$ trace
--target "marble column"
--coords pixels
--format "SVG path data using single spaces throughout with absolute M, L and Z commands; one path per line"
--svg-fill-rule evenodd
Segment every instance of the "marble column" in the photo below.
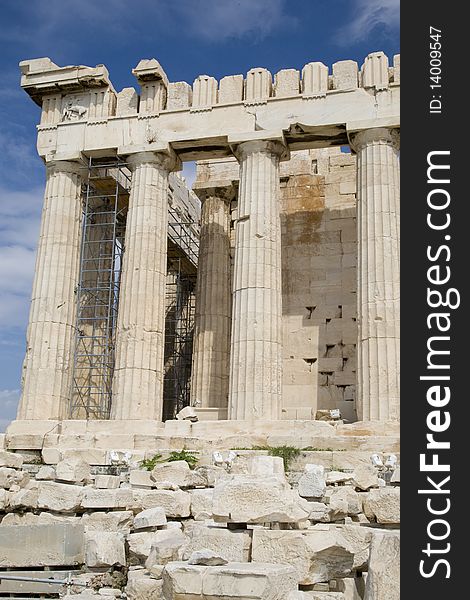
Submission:
M 61 419 L 67 416 L 71 394 L 76 312 L 76 287 L 78 283 L 80 254 L 82 213 L 80 163 L 68 161 L 54 161 L 46 163 L 47 177 L 29 320 L 26 355 L 23 366 L 22 395 L 18 410 L 17 419 Z
M 374 128 L 350 135 L 351 146 L 357 153 L 357 192 L 358 210 L 357 214 L 358 266 L 358 355 L 357 401 L 359 418 L 363 420 L 378 420 L 399 419 L 400 327 L 400 264 L 399 247 L 400 239 L 399 216 L 399 132 L 384 128 Z
M 235 194 L 234 187 L 230 182 L 218 182 L 192 188 L 202 202 L 200 241 L 196 290 L 195 331 L 194 336 L 191 393 L 191 405 L 203 408 L 221 408 L 226 409 L 228 404 L 231 308 L 230 243 L 230 225 L 231 221 L 230 204 Z
M 121 281 L 116 340 L 116 358 L 113 382 L 112 419 L 162 419 L 163 395 L 165 304 L 165 288 L 167 265 L 168 182 L 169 173 L 175 165 L 176 159 L 167 153 L 150 151 L 137 153 L 129 156 L 128 163 L 132 171 L 132 178 L 126 229 L 124 254 Z
M 280 418 L 282 361 L 281 346 L 281 240 L 279 162 L 285 147 L 279 142 L 257 140 L 240 143 L 236 153 L 240 164 L 240 181 L 236 227 L 233 287 L 229 406 L 229 418 L 241 420 L 259 419 L 275 420 Z

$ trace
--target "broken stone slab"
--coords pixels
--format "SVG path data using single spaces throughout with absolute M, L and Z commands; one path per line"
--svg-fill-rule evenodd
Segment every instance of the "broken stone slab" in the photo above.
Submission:
M 4 450 L 0 450 L 0 467 L 5 467 L 17 469 L 21 469 L 23 462 L 23 458 L 21 454 L 10 452 Z
M 140 469 L 132 469 L 129 474 L 129 482 L 133 487 L 142 488 L 151 488 L 154 486 L 154 482 L 151 477 L 151 473 L 149 471 Z
M 85 536 L 85 562 L 87 566 L 92 568 L 101 567 L 126 566 L 126 555 L 125 551 L 124 534 L 117 532 L 89 531 Z
M 153 508 L 147 509 L 135 515 L 134 522 L 134 530 L 153 528 L 160 527 L 166 524 L 167 520 L 164 509 L 161 507 L 157 507 Z
M 92 531 L 115 532 L 117 531 L 125 534 L 129 533 L 133 525 L 134 516 L 132 511 L 118 511 L 114 510 L 109 512 L 99 511 L 90 513 L 82 516 L 82 522 L 86 533 Z
M 190 509 L 191 495 L 187 492 L 180 490 L 173 491 L 171 490 L 133 490 L 133 494 L 134 498 L 133 503 L 134 508 L 139 511 L 150 508 L 159 507 L 163 508 L 167 518 L 185 518 L 190 516 Z
M 30 475 L 26 471 L 18 470 L 13 468 L 5 467 L 0 467 L 0 488 L 7 489 L 11 489 L 11 487 L 16 485 L 20 487 L 25 487 L 30 480 Z
M 371 465 L 358 465 L 354 470 L 353 475 L 352 482 L 355 488 L 363 491 L 367 491 L 371 488 L 375 488 L 379 487 L 379 481 L 377 469 Z
M 154 538 L 154 532 L 132 532 L 127 537 L 127 542 L 129 550 L 129 556 L 130 564 L 135 565 L 144 564 L 150 554 L 152 542 Z
M 331 471 L 326 473 L 326 483 L 329 485 L 342 484 L 351 481 L 353 478 L 353 474 L 339 471 Z
M 96 488 L 103 489 L 115 489 L 119 488 L 120 484 L 120 477 L 115 475 L 99 474 L 95 476 L 94 485 Z
M 190 491 L 191 497 L 191 516 L 196 520 L 201 521 L 212 517 L 212 506 L 214 490 L 210 488 L 206 489 L 195 489 Z
M 393 487 L 384 487 L 377 489 L 373 489 L 368 492 L 364 499 L 364 513 L 368 519 L 376 521 L 381 524 L 400 524 L 400 489 Z
M 245 530 L 231 530 L 220 527 L 213 527 L 195 523 L 188 532 L 190 540 L 183 549 L 183 560 L 188 560 L 193 552 L 201 550 L 210 550 L 223 558 L 229 562 L 249 562 L 251 551 L 251 536 L 249 531 Z
M 186 406 L 181 410 L 177 413 L 176 418 L 178 420 L 188 420 L 192 422 L 197 422 L 199 419 L 195 408 L 191 406 Z
M 314 464 L 306 464 L 304 468 L 304 473 L 300 478 L 298 484 L 298 489 L 299 495 L 305 498 L 322 498 L 325 492 L 326 488 L 325 475 L 323 466 Z
M 73 483 L 82 483 L 90 479 L 91 472 L 90 465 L 81 458 L 79 456 L 74 458 L 68 458 L 61 461 L 56 465 L 56 477 L 59 481 L 63 481 Z
M 42 465 L 44 466 L 41 466 L 35 477 L 37 481 L 38 480 L 50 481 L 55 480 L 56 475 L 55 470 L 52 466 L 46 465 Z
M 46 510 L 50 510 L 56 512 L 71 513 L 75 512 L 80 508 L 84 494 L 85 488 L 81 486 L 76 486 L 63 483 L 59 483 L 47 481 L 40 481 L 39 485 L 38 508 Z
M 27 489 L 29 488 L 24 488 L 16 492 L 9 492 L 8 506 L 12 510 L 35 510 L 38 506 L 38 502 L 39 490 L 36 488 Z
M 8 492 L 4 489 L 0 489 L 0 510 L 3 511 L 8 507 L 8 501 L 9 497 Z M 0 523 L 4 523 L 2 522 L 4 521 L 0 522 Z
M 398 485 L 400 484 L 400 466 L 397 466 L 393 472 L 393 473 L 390 480 L 391 484 Z
M 170 482 L 177 485 L 179 487 L 189 487 L 192 482 L 192 472 L 187 461 L 180 460 L 182 461 L 175 461 L 157 465 L 155 466 L 150 475 L 152 481 L 157 485 L 163 482 Z
M 156 600 L 163 598 L 162 593 L 162 580 L 155 577 L 147 571 L 141 569 L 139 570 L 129 570 L 128 573 L 127 583 L 125 590 L 126 597 L 130 600 Z
M 342 487 L 332 488 L 328 490 L 326 495 L 329 500 L 328 506 L 329 508 L 329 518 L 333 521 L 343 519 L 347 516 L 359 515 L 363 509 L 361 494 L 359 494 L 350 486 L 340 486 Z
M 151 548 L 145 565 L 147 569 L 151 570 L 156 565 L 160 565 L 177 560 L 181 560 L 182 548 L 188 543 L 188 538 L 179 528 L 172 528 L 160 530 L 154 533 L 151 543 Z
M 215 521 L 224 522 L 249 523 L 265 523 L 269 522 L 294 523 L 307 520 L 310 513 L 308 502 L 302 499 L 296 490 L 292 490 L 287 482 L 276 476 L 263 478 L 246 475 L 234 475 L 220 482 L 214 487 L 213 510 L 213 517 Z
M 188 564 L 193 565 L 218 566 L 228 564 L 228 561 L 223 558 L 216 553 L 210 550 L 201 550 L 199 551 L 194 551 L 189 558 Z
M 200 599 L 235 600 L 286 600 L 289 593 L 297 589 L 296 576 L 295 570 L 291 566 L 282 565 L 243 563 L 230 563 L 226 565 L 213 567 L 198 565 L 190 565 L 186 562 L 174 562 L 167 565 L 163 573 L 163 597 L 167 600 L 196 600 Z
M 327 582 L 332 579 L 348 576 L 354 568 L 354 553 L 352 548 L 347 544 L 345 539 L 333 529 L 312 529 L 304 531 L 254 529 L 253 536 L 252 562 L 283 564 L 288 564 L 295 568 L 297 575 L 297 584 L 310 585 L 322 582 Z
M 370 555 L 368 565 L 368 575 L 366 583 L 364 600 L 399 600 L 400 596 L 400 537 L 398 533 L 392 532 L 373 532 L 370 550 Z
M 329 507 L 325 503 L 321 502 L 314 502 L 310 501 L 309 504 L 310 509 L 309 520 L 316 522 L 329 522 Z
M 119 509 L 124 510 L 133 505 L 133 494 L 131 489 L 97 489 L 89 487 L 84 490 L 81 507 L 85 509 Z
M 70 566 L 84 564 L 84 538 L 83 527 L 80 525 L 64 523 L 55 523 L 46 525 L 32 525 L 28 527 L 6 526 L 0 528 L 0 567 L 7 568 L 61 566 Z
M 252 456 L 249 462 L 249 473 L 252 475 L 262 477 L 277 475 L 284 479 L 285 478 L 284 461 L 282 457 L 267 456 L 263 455 L 259 455 L 257 456 Z

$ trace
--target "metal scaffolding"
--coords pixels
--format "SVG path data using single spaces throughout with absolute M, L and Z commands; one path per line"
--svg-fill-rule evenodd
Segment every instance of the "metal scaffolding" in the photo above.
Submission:
M 190 403 L 190 388 L 194 323 L 195 307 L 195 291 L 196 275 L 185 273 L 182 269 L 182 259 L 178 258 L 169 262 L 166 285 L 165 351 L 164 356 L 165 367 L 164 376 L 164 420 L 174 419 L 178 411 Z
M 73 387 L 71 396 L 70 419 L 109 419 L 111 403 L 111 389 L 114 366 L 115 338 L 119 296 L 120 274 L 130 178 L 130 174 L 124 162 L 118 160 L 94 160 L 90 158 L 84 193 L 84 208 L 79 283 L 77 289 L 77 313 L 73 370 Z
M 84 188 L 82 241 L 79 278 L 77 289 L 77 309 L 75 343 L 73 362 L 73 382 L 69 415 L 70 419 L 109 419 L 112 399 L 112 381 L 115 359 L 115 343 L 121 269 L 124 250 L 124 236 L 131 181 L 131 174 L 125 162 L 119 159 L 90 159 Z M 192 338 L 194 323 L 194 298 L 199 242 L 199 224 L 188 219 L 173 197 L 174 191 L 170 183 L 170 198 L 168 230 L 168 270 L 166 292 L 164 418 L 173 418 L 177 411 L 189 404 L 189 391 L 191 370 Z

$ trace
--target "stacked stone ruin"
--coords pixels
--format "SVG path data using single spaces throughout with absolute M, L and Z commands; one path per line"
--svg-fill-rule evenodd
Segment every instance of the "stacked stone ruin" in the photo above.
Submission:
M 400 58 L 371 53 L 359 70 L 355 61 L 340 61 L 330 69 L 317 61 L 272 75 L 262 68 L 218 80 L 202 74 L 193 83 L 170 82 L 156 59 L 142 60 L 133 71 L 140 87 L 115 92 L 105 67 L 58 67 L 48 57 L 21 62 L 22 87 L 42 109 L 37 149 L 46 164 L 47 179 L 27 341 L 22 396 L 17 417 L 0 439 L 0 595 L 29 596 L 63 593 L 63 587 L 1 579 L 5 572 L 33 577 L 49 572 L 57 580 L 73 574 L 68 591 L 78 600 L 109 596 L 142 600 L 398 600 L 399 554 L 399 122 Z M 82 193 L 87 161 L 103 157 L 123 160 L 131 174 L 118 311 L 110 413 L 105 420 L 70 420 L 77 284 L 80 267 Z M 190 407 L 164 422 L 164 350 L 169 178 L 183 161 L 198 161 L 194 191 L 202 203 Z M 196 456 L 196 466 L 183 460 L 187 452 Z M 329 410 L 338 407 L 346 420 Z M 339 151 L 348 144 L 353 154 Z

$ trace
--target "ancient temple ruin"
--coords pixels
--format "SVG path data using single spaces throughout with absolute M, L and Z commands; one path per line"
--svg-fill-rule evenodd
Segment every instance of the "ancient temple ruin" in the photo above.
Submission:
M 170 81 L 156 59 L 142 60 L 132 72 L 140 88 L 115 91 L 104 65 L 58 67 L 48 57 L 20 62 L 22 87 L 41 108 L 37 147 L 46 169 L 46 184 L 18 415 L 1 439 L 0 462 L 0 595 L 19 594 L 19 584 L 1 580 L 4 568 L 18 578 L 54 568 L 56 580 L 69 571 L 85 591 L 69 587 L 78 600 L 98 597 L 94 590 L 132 600 L 321 600 L 398 600 L 399 480 L 399 131 L 400 57 L 369 53 L 361 67 L 349 59 L 328 67 L 318 61 L 274 74 L 263 68 L 219 79 L 201 74 L 192 84 Z M 185 161 L 196 161 L 196 179 L 190 190 L 179 173 Z M 29 582 L 25 596 L 54 595 L 50 584 Z M 45 559 L 36 555 L 41 543 Z
M 163 420 L 164 411 L 164 367 L 166 296 L 169 257 L 179 262 L 185 276 L 198 276 L 182 303 L 188 303 L 195 294 L 196 313 L 191 392 L 186 378 L 186 396 L 178 398 L 177 409 L 191 403 L 203 418 L 247 420 L 312 419 L 318 408 L 344 408 L 349 418 L 388 420 L 398 418 L 399 329 L 398 230 L 399 56 L 391 68 L 384 53 L 369 54 L 359 74 L 355 61 L 336 62 L 331 75 L 322 63 L 308 63 L 301 72 L 287 68 L 273 76 L 265 69 L 251 69 L 246 76 L 197 77 L 192 87 L 184 82 L 171 83 L 156 60 L 142 60 L 133 71 L 141 88 L 140 97 L 132 87 L 116 94 L 105 67 L 59 67 L 46 58 L 21 62 L 22 87 L 42 108 L 37 150 L 46 163 L 47 181 L 24 368 L 23 394 L 18 414 L 19 420 L 85 418 Z M 177 179 L 173 174 L 185 160 L 198 160 L 198 175 L 194 190 L 202 203 L 201 238 L 197 204 L 189 192 L 179 203 L 187 215 L 169 211 Z M 350 178 L 356 161 L 334 149 L 349 144 L 357 156 L 357 184 Z M 325 376 L 343 391 L 325 393 L 321 381 Z M 345 369 L 337 362 L 357 361 L 357 368 Z M 295 278 L 301 276 L 305 285 L 293 290 Z M 354 230 L 356 189 L 358 212 Z M 172 417 L 172 407 L 166 408 L 165 417 Z M 356 400 L 354 409 L 343 403 Z

